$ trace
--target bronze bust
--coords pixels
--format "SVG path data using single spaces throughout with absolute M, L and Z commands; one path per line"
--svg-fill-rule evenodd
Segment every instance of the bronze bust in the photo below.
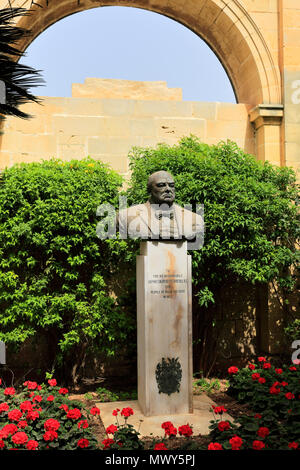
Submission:
M 159 171 L 150 175 L 147 185 L 147 189 L 149 194 L 149 198 L 147 202 L 143 204 L 139 204 L 120 211 L 117 218 L 117 226 L 122 238 L 140 238 L 146 240 L 192 240 L 204 232 L 204 226 L 203 217 L 174 203 L 175 199 L 175 184 L 173 176 L 166 171 Z

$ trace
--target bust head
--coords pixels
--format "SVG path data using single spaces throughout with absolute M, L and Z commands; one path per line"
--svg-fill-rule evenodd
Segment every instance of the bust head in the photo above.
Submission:
M 175 199 L 175 184 L 174 179 L 171 174 L 165 171 L 159 171 L 150 175 L 147 185 L 147 190 L 150 195 L 149 199 L 150 203 L 155 204 L 167 204 L 170 206 L 172 205 Z

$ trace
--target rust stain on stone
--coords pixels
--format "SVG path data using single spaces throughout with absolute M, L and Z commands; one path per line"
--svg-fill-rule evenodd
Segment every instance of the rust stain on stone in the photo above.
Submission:
M 167 252 L 168 258 L 168 265 L 167 269 L 166 274 L 168 277 L 168 283 L 166 284 L 172 298 L 176 296 L 176 291 L 175 293 L 176 288 L 175 277 L 175 257 L 173 253 L 169 251 Z
M 174 341 L 172 341 L 171 345 L 172 347 L 181 345 L 180 344 L 181 328 L 181 323 L 183 316 L 183 309 L 181 304 L 179 304 L 177 310 L 174 321 L 173 326 L 175 337 Z

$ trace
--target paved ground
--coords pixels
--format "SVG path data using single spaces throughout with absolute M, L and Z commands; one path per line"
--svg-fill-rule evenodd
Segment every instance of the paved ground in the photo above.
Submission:
M 213 418 L 213 413 L 209 411 L 215 403 L 208 397 L 204 394 L 194 396 L 194 410 L 193 414 L 166 415 L 160 416 L 146 417 L 142 414 L 137 401 L 99 403 L 95 404 L 101 409 L 101 417 L 105 428 L 111 424 L 116 424 L 116 418 L 112 415 L 112 411 L 117 408 L 121 409 L 129 406 L 134 410 L 134 415 L 129 417 L 128 423 L 133 425 L 137 431 L 138 429 L 142 437 L 148 436 L 159 437 L 164 437 L 164 431 L 161 427 L 161 424 L 165 421 L 171 421 L 175 427 L 182 425 L 189 424 L 193 429 L 194 436 L 200 435 L 206 435 L 210 432 L 208 427 L 210 422 Z M 223 420 L 232 420 L 232 418 L 227 414 L 223 414 Z M 119 417 L 119 423 L 123 424 L 123 417 Z

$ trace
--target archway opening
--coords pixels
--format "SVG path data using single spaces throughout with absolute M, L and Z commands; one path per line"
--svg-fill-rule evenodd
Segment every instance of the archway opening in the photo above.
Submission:
M 224 68 L 212 50 L 193 32 L 181 24 L 162 15 L 145 10 L 127 7 L 110 7 L 88 10 L 69 16 L 57 22 L 41 34 L 30 44 L 22 61 L 38 69 L 42 69 L 46 84 L 35 91 L 38 95 L 53 96 L 70 96 L 72 83 L 82 83 L 86 77 L 96 77 L 108 79 L 119 79 L 143 81 L 166 81 L 169 87 L 182 88 L 183 100 L 202 101 L 236 102 L 234 91 Z

